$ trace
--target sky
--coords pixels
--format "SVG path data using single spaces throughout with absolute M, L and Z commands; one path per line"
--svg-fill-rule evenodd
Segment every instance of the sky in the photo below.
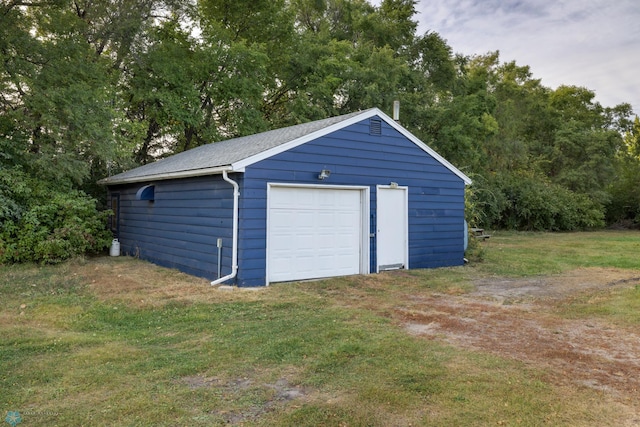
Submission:
M 595 92 L 597 101 L 607 108 L 623 103 L 631 104 L 636 115 L 640 115 L 640 0 L 418 0 L 416 5 L 419 35 L 429 31 L 434 31 L 447 41 L 454 52 L 466 55 L 481 54 L 499 50 L 501 63 L 514 61 L 521 66 L 529 65 L 533 78 L 541 80 L 543 85 L 554 89 L 561 85 L 569 85 L 585 87 Z

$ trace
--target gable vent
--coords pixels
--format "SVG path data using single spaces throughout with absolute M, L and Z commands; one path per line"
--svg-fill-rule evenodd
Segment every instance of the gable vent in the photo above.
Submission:
M 382 125 L 381 120 L 377 119 L 370 119 L 370 135 L 381 135 Z

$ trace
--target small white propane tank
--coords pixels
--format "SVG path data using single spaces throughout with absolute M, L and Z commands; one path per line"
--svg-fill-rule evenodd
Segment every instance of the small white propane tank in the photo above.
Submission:
M 110 249 L 110 256 L 115 256 L 113 257 L 120 256 L 120 242 L 117 240 L 119 239 L 113 239 L 112 242 Z

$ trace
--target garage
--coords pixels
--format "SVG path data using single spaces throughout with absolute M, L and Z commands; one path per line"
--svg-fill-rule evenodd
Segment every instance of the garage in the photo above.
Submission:
M 366 244 L 368 235 L 368 187 L 288 185 L 270 184 L 268 193 L 267 242 L 267 268 L 268 282 L 280 282 L 368 273 L 368 245 Z
M 109 201 L 117 200 L 118 209 L 111 225 L 124 255 L 130 255 L 211 280 L 212 285 L 224 284 L 245 287 L 265 286 L 274 283 L 403 269 L 429 268 L 462 265 L 464 261 L 464 193 L 470 179 L 380 109 L 361 111 L 203 145 L 99 181 L 108 187 Z

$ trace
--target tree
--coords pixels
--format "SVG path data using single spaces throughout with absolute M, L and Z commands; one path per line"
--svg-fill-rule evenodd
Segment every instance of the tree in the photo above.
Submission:
M 551 94 L 550 103 L 559 119 L 552 144 L 548 146 L 548 163 L 547 174 L 556 182 L 574 191 L 588 195 L 595 201 L 603 205 L 608 202 L 607 186 L 614 175 L 614 157 L 622 145 L 622 135 L 610 126 L 605 109 L 598 103 L 593 101 L 595 94 L 584 88 L 561 86 Z
M 59 0 L 53 1 L 4 3 L 0 8 L 0 60 L 0 123 L 2 155 L 0 159 L 0 199 L 5 206 L 0 213 L 2 223 L 0 251 L 0 261 L 41 261 L 54 262 L 77 253 L 103 249 L 108 242 L 94 199 L 78 190 L 91 187 L 100 169 L 116 156 L 117 123 L 123 120 L 115 101 L 119 75 L 117 70 L 136 35 L 127 30 L 118 32 L 124 23 L 107 18 L 118 15 L 119 8 L 131 7 L 131 3 L 102 1 L 84 3 Z M 56 209 L 66 209 L 56 221 L 51 219 Z M 77 243 L 80 237 L 85 238 L 85 245 Z
M 33 226 L 66 199 L 86 214 L 94 199 L 103 200 L 105 189 L 95 183 L 104 176 L 203 144 L 373 107 L 391 112 L 393 100 L 401 100 L 401 124 L 475 179 L 475 193 L 487 226 L 568 229 L 596 224 L 606 206 L 609 221 L 638 216 L 637 177 L 640 173 L 639 125 L 628 103 L 606 108 L 595 101 L 595 94 L 587 88 L 562 86 L 554 90 L 543 86 L 527 66 L 501 62 L 498 51 L 474 57 L 458 56 L 437 32 L 416 33 L 416 0 L 382 0 L 378 7 L 365 0 L 40 0 L 0 3 L 0 220 L 3 224 L 0 260 L 32 259 L 17 249 L 20 236 L 27 235 L 50 243 L 62 236 L 52 220 L 47 230 Z M 59 260 L 54 253 L 66 245 L 49 243 L 52 252 L 32 256 Z M 94 209 L 82 222 L 90 228 L 99 214 Z
M 513 62 L 501 64 L 497 52 L 460 61 L 459 72 L 449 98 L 440 99 L 431 110 L 435 113 L 428 122 L 432 127 L 427 140 L 451 161 L 477 177 L 475 194 L 481 195 L 477 206 L 485 206 L 486 226 L 567 229 L 600 224 L 605 208 L 611 197 L 611 182 L 615 174 L 616 155 L 622 144 L 621 133 L 629 127 L 630 106 L 624 104 L 611 108 L 605 108 L 595 101 L 594 93 L 585 88 L 562 86 L 553 91 L 541 85 L 539 80 L 534 79 L 528 67 L 522 67 Z
M 607 189 L 611 198 L 607 206 L 607 219 L 609 223 L 630 223 L 637 227 L 640 223 L 640 119 L 636 116 L 631 126 L 624 136 L 624 147 L 617 152 L 615 166 L 615 178 L 610 181 Z

